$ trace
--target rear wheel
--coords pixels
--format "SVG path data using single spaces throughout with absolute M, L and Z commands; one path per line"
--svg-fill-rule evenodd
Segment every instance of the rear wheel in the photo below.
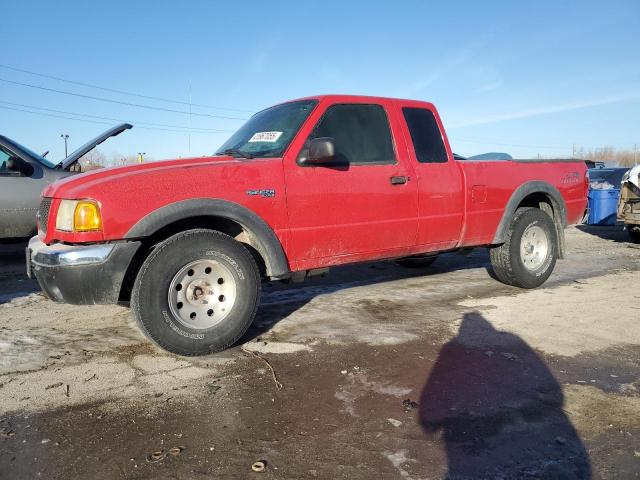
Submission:
M 534 288 L 544 283 L 553 271 L 557 257 L 557 236 L 554 223 L 548 214 L 537 208 L 523 208 L 517 210 L 506 234 L 505 243 L 490 250 L 490 257 L 493 269 L 497 278 L 504 283 L 523 288 Z
M 628 233 L 629 238 L 632 243 L 640 243 L 640 226 L 638 225 L 633 225 L 627 224 L 626 226 Z
M 182 355 L 202 355 L 223 350 L 235 343 L 246 331 L 253 321 L 259 301 L 260 281 L 258 268 L 252 255 L 238 242 L 226 235 L 216 231 L 197 229 L 176 234 L 158 245 L 144 262 L 136 279 L 132 294 L 132 309 L 140 327 L 149 338 L 164 349 Z

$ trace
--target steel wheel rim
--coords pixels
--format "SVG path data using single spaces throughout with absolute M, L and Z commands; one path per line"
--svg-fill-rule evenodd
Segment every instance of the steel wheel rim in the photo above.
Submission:
M 235 278 L 229 268 L 215 260 L 201 259 L 190 263 L 181 268 L 174 276 L 170 284 L 168 295 L 168 304 L 173 315 L 183 326 L 197 330 L 208 329 L 224 320 L 230 312 L 235 304 L 237 287 Z
M 532 225 L 527 228 L 523 234 L 520 245 L 520 257 L 524 266 L 529 270 L 536 270 L 542 266 L 547 258 L 549 251 L 549 240 L 544 229 L 536 225 Z

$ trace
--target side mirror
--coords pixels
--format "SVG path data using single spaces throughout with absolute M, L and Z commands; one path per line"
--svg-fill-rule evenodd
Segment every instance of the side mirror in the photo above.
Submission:
M 21 158 L 13 156 L 6 160 L 6 168 L 12 171 L 18 172 L 26 176 L 31 176 L 34 170 L 32 165 Z
M 306 166 L 333 166 L 339 163 L 336 153 L 336 147 L 333 138 L 325 137 L 318 138 L 314 138 L 309 144 L 309 148 L 305 157 L 299 159 L 298 164 Z
M 325 164 L 329 163 L 336 158 L 334 139 L 327 137 L 314 138 L 310 143 L 307 163 L 312 164 Z
M 344 157 L 336 152 L 335 142 L 333 138 L 327 137 L 319 137 L 310 141 L 309 146 L 301 155 L 298 159 L 298 164 L 302 166 L 321 166 L 334 168 L 345 169 L 349 167 L 349 163 Z

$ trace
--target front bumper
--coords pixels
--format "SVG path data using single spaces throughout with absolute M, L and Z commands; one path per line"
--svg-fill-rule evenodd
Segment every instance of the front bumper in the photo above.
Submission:
M 108 304 L 117 303 L 124 277 L 134 255 L 140 246 L 140 242 L 127 242 L 87 245 L 73 245 L 55 244 L 48 246 L 37 237 L 32 237 L 26 251 L 27 263 L 27 273 L 30 277 L 34 276 L 45 293 L 54 301 L 73 304 Z

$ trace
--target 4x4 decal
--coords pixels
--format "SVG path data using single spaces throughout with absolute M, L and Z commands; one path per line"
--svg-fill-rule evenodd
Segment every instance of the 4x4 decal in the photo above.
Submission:
M 275 197 L 275 190 L 273 189 L 261 189 L 257 190 L 249 190 L 246 192 L 248 195 L 255 196 L 262 196 L 268 198 Z

